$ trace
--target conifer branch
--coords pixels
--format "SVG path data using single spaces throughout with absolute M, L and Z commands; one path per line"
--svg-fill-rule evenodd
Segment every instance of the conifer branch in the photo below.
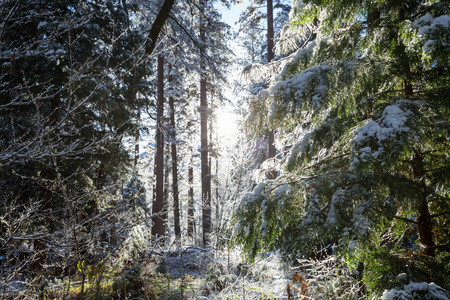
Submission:
M 419 246 L 424 249 L 435 249 L 442 248 L 446 247 L 450 245 L 449 243 L 444 244 L 440 244 L 431 246 L 423 244 L 424 243 L 419 243 Z
M 450 167 L 441 167 L 439 168 L 432 169 L 426 170 L 424 171 L 427 173 L 429 173 L 439 171 L 450 170 Z
M 414 220 L 409 219 L 404 217 L 397 216 L 393 216 L 394 219 L 396 219 L 406 222 L 416 224 L 418 224 L 418 222 Z
M 436 218 L 440 216 L 446 215 L 450 215 L 450 211 L 447 211 L 439 213 L 431 215 L 430 214 L 430 218 Z
M 199 43 L 198 39 L 197 39 L 191 35 L 187 29 L 174 17 L 173 16 L 169 16 L 171 20 L 173 20 L 178 26 L 180 28 L 184 31 L 191 41 L 195 44 L 197 48 L 201 48 L 201 45 Z

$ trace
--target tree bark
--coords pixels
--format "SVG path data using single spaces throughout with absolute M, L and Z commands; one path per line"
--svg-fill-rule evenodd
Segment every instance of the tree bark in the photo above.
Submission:
M 172 190 L 173 196 L 174 218 L 174 223 L 176 239 L 179 239 L 181 231 L 180 226 L 180 211 L 179 202 L 178 179 L 177 156 L 176 131 L 175 114 L 174 99 L 171 95 L 169 98 L 169 107 L 171 112 L 170 115 L 170 121 L 171 129 L 170 127 L 171 141 L 171 146 L 172 168 Z M 173 81 L 172 75 L 169 75 L 169 82 Z
M 139 133 L 140 127 L 139 129 L 140 115 L 140 109 L 138 109 L 137 112 L 137 117 L 138 123 L 135 130 L 135 144 L 134 167 L 134 171 L 137 175 L 138 171 L 138 170 L 137 166 L 139 157 L 140 147 L 139 143 L 140 135 L 140 131 Z
M 217 234 L 219 234 L 219 232 L 221 224 L 221 217 L 222 215 L 220 209 L 221 209 L 219 193 L 219 165 L 218 154 L 216 154 L 215 161 L 215 175 L 216 181 L 215 186 L 216 216 L 215 215 L 216 221 L 216 226 Z M 218 132 L 216 129 L 216 141 L 218 141 Z
M 150 43 L 145 49 L 146 54 L 151 54 L 155 48 L 158 37 L 164 25 L 170 14 L 170 12 L 175 2 L 175 0 L 165 0 L 159 11 L 159 12 L 154 21 L 151 28 L 148 36 L 149 42 Z
M 208 154 L 209 150 L 208 145 L 208 114 L 207 91 L 207 76 L 205 68 L 206 66 L 205 62 L 206 58 L 205 56 L 206 48 L 206 37 L 204 19 L 203 15 L 206 11 L 207 0 L 202 0 L 202 6 L 203 12 L 200 21 L 200 38 L 202 42 L 201 55 L 201 68 L 200 91 L 201 130 L 201 168 L 202 190 L 202 213 L 203 245 L 206 245 L 208 241 L 208 237 L 211 231 L 211 179 L 208 161 Z
M 193 183 L 194 175 L 193 177 L 192 157 L 191 160 L 188 170 L 188 182 L 189 186 L 188 195 L 188 226 L 187 230 L 188 236 L 194 238 L 195 231 L 194 206 L 194 194 Z
M 163 221 L 164 230 L 164 234 L 167 235 L 169 232 L 169 221 L 168 223 L 169 217 L 168 218 L 169 210 L 169 183 L 170 171 L 171 167 L 168 160 L 171 155 L 171 148 L 169 144 L 165 142 L 164 147 L 164 178 L 163 201 L 163 208 L 162 212 L 161 217 Z
M 435 245 L 433 237 L 433 225 L 432 218 L 429 211 L 427 198 L 426 185 L 424 182 L 421 193 L 417 203 L 418 213 L 419 213 L 416 219 L 416 223 L 419 242 L 419 245 L 425 255 L 431 256 L 435 256 Z M 416 181 L 422 181 L 422 179 L 425 174 L 424 164 L 423 160 L 424 158 L 420 151 L 416 150 L 415 151 L 412 161 L 413 177 Z
M 274 46 L 274 41 L 273 18 L 273 0 L 267 0 L 267 46 L 268 44 L 267 58 L 269 64 L 274 58 L 274 54 L 273 50 Z M 268 158 L 271 159 L 276 156 L 276 149 L 274 145 L 274 134 L 273 130 L 267 130 L 268 152 Z M 268 179 L 275 179 L 277 176 L 277 171 L 274 169 L 270 169 L 266 175 Z
M 160 55 L 158 56 L 157 77 L 157 115 L 156 138 L 155 175 L 156 180 L 152 210 L 152 219 L 153 223 L 152 230 L 152 235 L 155 237 L 164 235 L 164 219 L 163 221 L 162 216 L 164 205 L 164 135 L 162 130 L 163 128 L 164 102 L 164 57 Z
M 267 0 L 267 43 L 268 47 L 267 54 L 267 62 L 270 63 L 274 58 L 274 54 L 273 50 L 274 46 L 274 39 L 273 18 L 273 0 Z

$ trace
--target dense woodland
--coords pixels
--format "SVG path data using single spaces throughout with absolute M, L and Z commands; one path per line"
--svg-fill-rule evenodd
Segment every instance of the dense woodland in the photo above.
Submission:
M 446 299 L 450 299 L 450 5 L 449 1 L 385 0 L 0 0 L 0 299 Z M 236 4 L 243 9 L 236 24 L 229 24 L 221 15 Z

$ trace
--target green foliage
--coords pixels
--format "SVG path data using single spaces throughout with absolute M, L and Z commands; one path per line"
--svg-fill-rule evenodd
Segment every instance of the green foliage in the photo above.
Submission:
M 336 252 L 348 258 L 347 263 L 354 266 L 360 261 L 367 263 L 366 280 L 373 295 L 380 295 L 384 289 L 405 284 L 395 280 L 397 275 L 406 272 L 413 282 L 438 280 L 443 288 L 449 289 L 436 271 L 443 268 L 435 258 L 448 252 L 448 201 L 450 190 L 449 142 L 448 61 L 450 23 L 449 10 L 444 1 L 295 1 L 291 23 L 300 28 L 306 28 L 304 40 L 311 40 L 289 57 L 273 85 L 258 94 L 257 112 L 263 112 L 260 119 L 252 120 L 256 127 L 263 125 L 277 130 L 280 169 L 280 176 L 275 180 L 259 184 L 252 193 L 245 194 L 235 216 L 234 242 L 242 244 L 250 257 L 255 257 L 259 251 L 279 250 L 288 255 L 309 256 L 325 245 L 334 245 Z M 283 193 L 282 200 L 288 205 L 276 205 L 280 196 L 272 191 L 286 184 L 291 187 L 289 193 Z M 437 263 L 435 270 L 427 269 L 424 265 Z
M 121 299 L 132 298 L 144 294 L 145 279 L 143 278 L 142 273 L 141 267 L 139 265 L 135 265 L 130 268 L 125 269 L 123 273 L 112 285 L 113 295 L 113 299 Z
M 449 290 L 450 284 L 448 278 L 449 266 L 449 257 L 448 253 L 442 253 L 435 257 L 418 256 L 413 253 L 402 250 L 393 252 L 387 247 L 381 247 L 377 249 L 366 250 L 360 259 L 366 262 L 365 268 L 364 281 L 368 289 L 375 294 L 383 294 L 383 291 L 393 289 L 402 289 L 403 286 L 411 282 L 432 282 L 445 290 Z

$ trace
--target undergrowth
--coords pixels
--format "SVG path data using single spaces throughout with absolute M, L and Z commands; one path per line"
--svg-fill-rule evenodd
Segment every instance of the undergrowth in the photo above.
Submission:
M 107 262 L 94 266 L 85 266 L 85 282 L 83 286 L 81 272 L 73 277 L 71 281 L 54 280 L 47 288 L 42 299 L 65 299 L 69 300 L 84 299 L 104 300 L 141 299 L 145 300 L 196 299 L 224 300 L 229 299 L 243 300 L 256 299 L 311 300 L 384 299 L 399 300 L 408 299 L 397 285 L 384 284 L 385 290 L 381 289 L 375 294 L 369 292 L 372 287 L 365 284 L 374 274 L 368 272 L 364 281 L 359 269 L 350 269 L 341 259 L 332 255 L 315 259 L 298 259 L 289 263 L 277 254 L 260 255 L 252 262 L 244 260 L 242 253 L 236 250 L 227 250 L 223 251 L 193 247 L 188 247 L 183 249 L 148 252 L 133 259 L 112 258 Z M 405 289 L 411 290 L 411 295 L 418 295 L 425 292 L 420 290 L 424 284 L 409 285 L 405 281 Z M 22 294 L 5 296 L 1 299 L 38 299 L 23 290 Z M 424 287 L 437 294 L 448 295 L 439 286 L 431 284 Z M 440 299 L 440 298 L 420 298 L 416 299 Z

